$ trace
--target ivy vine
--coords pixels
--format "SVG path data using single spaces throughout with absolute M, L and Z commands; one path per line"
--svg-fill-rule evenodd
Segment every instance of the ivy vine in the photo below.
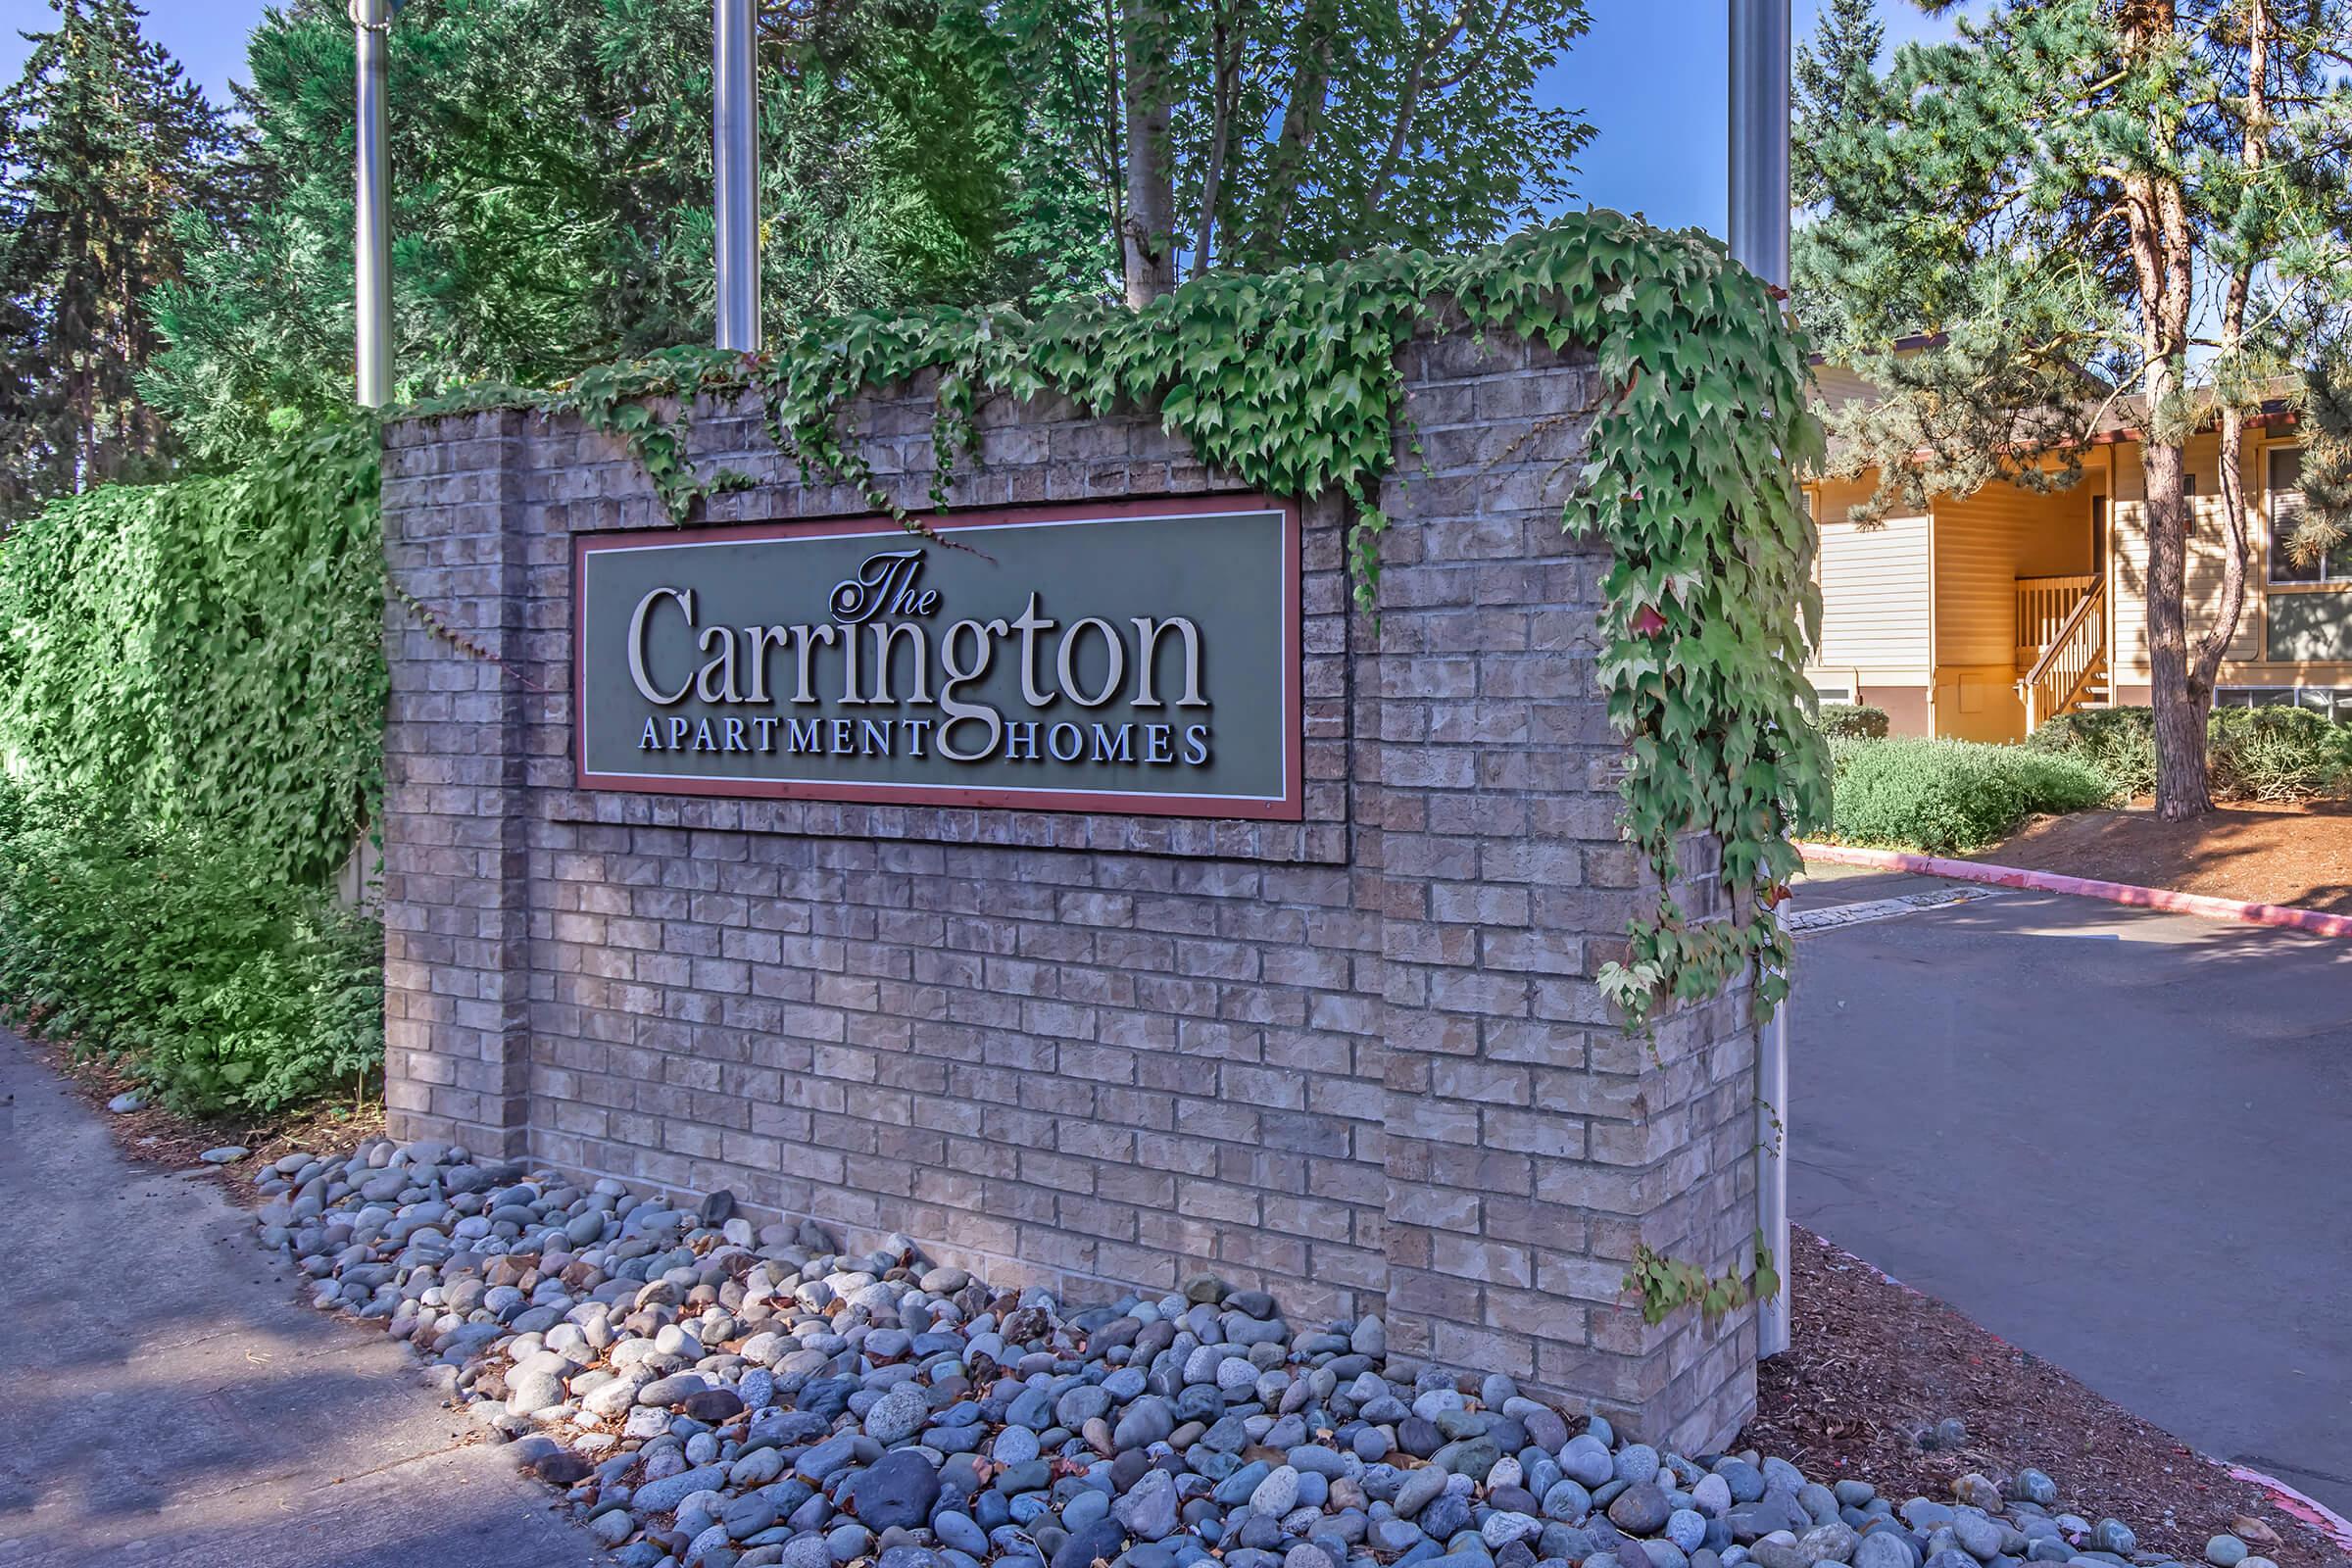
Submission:
M 314 887 L 340 865 L 380 802 L 387 678 L 383 651 L 385 574 L 378 499 L 378 426 L 360 418 L 279 444 L 237 472 L 152 486 L 108 485 L 53 504 L 0 543 L 0 749 L 12 773 L 36 790 L 106 806 L 146 826 L 226 844 L 288 886 Z
M 1712 1325 L 1733 1309 L 1777 1294 L 1781 1280 L 1760 1228 L 1754 1234 L 1750 1271 L 1744 1275 L 1736 1270 L 1711 1278 L 1697 1265 L 1664 1256 L 1640 1241 L 1622 1287 L 1639 1298 L 1643 1321 L 1653 1327 L 1684 1306 L 1696 1305 L 1704 1322 Z
M 1150 408 L 1210 466 L 1276 495 L 1345 497 L 1358 603 L 1376 606 L 1380 485 L 1393 465 L 1403 402 L 1397 355 L 1416 332 L 1441 323 L 1592 352 L 1600 392 L 1563 526 L 1609 547 L 1596 675 L 1626 752 L 1623 827 L 1648 868 L 1656 899 L 1598 981 L 1639 1029 L 1679 1002 L 1705 1000 L 1754 969 L 1760 1010 L 1783 1000 L 1790 950 L 1772 911 L 1799 864 L 1789 840 L 1827 819 L 1829 766 L 1801 667 L 1820 611 L 1811 576 L 1813 534 L 1793 474 L 1822 455 L 1803 346 L 1769 290 L 1708 239 L 1597 213 L 1570 216 L 1463 257 L 1386 252 L 1345 265 L 1198 278 L 1141 312 L 1096 303 L 1030 318 L 1005 308 L 853 315 L 809 323 L 760 357 L 682 349 L 587 372 L 550 393 L 483 387 L 406 414 L 525 404 L 572 414 L 625 445 L 680 523 L 710 495 L 751 481 L 691 464 L 690 423 L 703 395 L 756 395 L 779 449 L 920 530 L 867 466 L 853 414 L 863 391 L 927 379 L 935 404 L 931 499 L 942 505 L 957 466 L 976 453 L 983 401 L 1059 395 L 1088 413 Z M 66 784 L 104 785 L 165 820 L 225 831 L 264 850 L 289 880 L 317 881 L 373 813 L 380 787 L 382 569 L 375 424 L 364 419 L 294 443 L 227 478 L 96 492 L 18 530 L 0 557 L 0 749 Z M 1717 1313 L 1770 1287 L 1760 1237 L 1752 1280 L 1719 1279 L 1642 1248 L 1627 1282 L 1658 1317 L 1689 1300 Z M 1693 832 L 1712 835 L 1720 858 L 1696 876 L 1682 861 Z M 407 603 L 428 627 L 459 642 L 426 605 Z
M 1273 494 L 1344 496 L 1351 508 L 1350 554 L 1359 604 L 1376 603 L 1379 485 L 1391 466 L 1402 399 L 1397 351 L 1450 305 L 1474 331 L 1591 348 L 1604 389 L 1564 526 L 1610 546 L 1598 674 L 1614 727 L 1628 740 L 1624 825 L 1657 887 L 1657 904 L 1598 977 L 1608 996 L 1640 1027 L 1664 1004 L 1708 998 L 1755 964 L 1762 1009 L 1783 1000 L 1790 951 L 1771 910 L 1799 865 L 1790 837 L 1827 819 L 1828 766 L 1802 666 L 1820 608 L 1811 573 L 1813 532 L 1793 473 L 1822 454 L 1821 429 L 1805 408 L 1806 355 L 1770 290 L 1700 233 L 1664 233 L 1609 212 L 1571 215 L 1466 256 L 1386 252 L 1344 265 L 1197 278 L 1144 310 L 1084 303 L 1032 318 L 1005 308 L 853 315 L 811 322 L 758 357 L 687 348 L 587 373 L 542 401 L 618 438 L 641 460 L 670 516 L 683 523 L 706 495 L 746 482 L 736 473 L 696 474 L 686 436 L 698 393 L 758 396 L 770 436 L 809 473 L 856 486 L 873 507 L 919 530 L 861 457 L 853 412 L 860 392 L 931 377 L 935 406 L 931 498 L 942 505 L 956 464 L 978 449 L 977 412 L 985 398 L 1061 395 L 1086 412 L 1150 408 L 1208 465 Z M 1680 858 L 1692 830 L 1713 834 L 1721 857 L 1712 878 L 1689 879 Z M 1682 902 L 1689 887 L 1710 887 L 1696 909 Z

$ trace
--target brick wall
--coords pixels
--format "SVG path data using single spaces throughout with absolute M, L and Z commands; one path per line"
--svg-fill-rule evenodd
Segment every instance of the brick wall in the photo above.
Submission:
M 1751 1319 L 1644 1327 L 1616 1289 L 1637 1239 L 1718 1271 L 1742 1261 L 1753 1224 L 1753 1032 L 1739 995 L 1682 1011 L 1642 1041 L 1619 1028 L 1592 979 L 1647 897 L 1614 823 L 1620 759 L 1592 666 L 1601 554 L 1560 534 L 1561 500 L 1581 454 L 1593 378 L 1580 355 L 1439 335 L 1404 351 L 1418 457 L 1399 446 L 1377 619 L 1349 610 L 1337 503 L 1305 502 L 1306 821 L 1268 823 L 586 793 L 573 789 L 569 754 L 570 536 L 665 520 L 635 463 L 575 421 L 509 412 L 399 424 L 387 432 L 383 490 L 393 580 L 480 658 L 396 601 L 388 622 L 394 692 L 387 743 L 388 1099 L 397 1128 L 685 1193 L 727 1187 L 753 1208 L 823 1220 L 853 1240 L 900 1229 L 937 1257 L 1085 1296 L 1168 1287 L 1200 1268 L 1276 1291 L 1301 1318 L 1386 1311 L 1398 1354 L 1506 1372 L 1694 1447 L 1729 1437 L 1753 1405 Z M 981 457 L 954 482 L 956 506 L 1232 490 L 1150 419 L 1088 418 L 1047 401 L 986 410 Z M 746 409 L 706 409 L 693 453 L 760 480 L 710 504 L 710 521 L 864 513 L 854 491 L 800 481 Z M 876 472 L 920 510 L 931 465 L 929 401 L 921 385 L 866 400 L 857 417 Z

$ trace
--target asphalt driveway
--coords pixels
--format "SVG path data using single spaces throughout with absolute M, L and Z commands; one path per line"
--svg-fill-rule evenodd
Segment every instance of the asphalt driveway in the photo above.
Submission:
M 1800 937 L 1790 1035 L 1792 1217 L 2212 1454 L 2273 1474 L 2344 1513 L 2352 1513 L 2352 945 L 2048 895 L 2010 893 L 1813 931 Z M 1845 875 L 1802 883 L 1795 907 L 1810 912 L 1955 886 L 1915 877 Z

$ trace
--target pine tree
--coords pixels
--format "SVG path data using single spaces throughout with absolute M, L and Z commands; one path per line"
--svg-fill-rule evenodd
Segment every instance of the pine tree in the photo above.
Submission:
M 2175 820 L 2208 811 L 2204 714 L 2245 601 L 2249 506 L 2238 477 L 2244 430 L 2278 376 L 2309 361 L 2352 307 L 2352 4 L 2345 0 L 2000 0 L 1954 44 L 1904 48 L 1886 78 L 1859 60 L 1848 7 L 1834 12 L 1801 110 L 1797 140 L 1820 176 L 1808 193 L 1818 208 L 1794 253 L 1800 310 L 1824 351 L 1878 385 L 1882 399 L 1832 412 L 1843 474 L 1879 474 L 1865 517 L 2001 479 L 2039 489 L 2073 482 L 2092 423 L 2129 399 L 2138 427 L 2150 556 L 2146 596 L 2161 814 Z M 2182 492 L 2182 446 L 2192 431 L 2216 429 L 2221 444 L 2222 582 L 2213 615 L 2191 634 L 2183 593 L 2192 511 Z M 1895 340 L 1912 332 L 1936 336 L 1898 355 Z
M 189 221 L 217 220 L 229 201 L 225 166 L 232 139 L 225 120 L 163 49 L 142 37 L 143 10 L 130 0 L 50 0 L 58 19 L 50 30 L 24 35 L 33 46 L 22 76 L 0 98 L 0 521 L 23 515 L 47 498 L 106 481 L 145 476 L 168 463 L 172 448 L 165 422 L 140 397 L 137 379 L 160 341 L 148 303 L 153 289 L 179 276 Z

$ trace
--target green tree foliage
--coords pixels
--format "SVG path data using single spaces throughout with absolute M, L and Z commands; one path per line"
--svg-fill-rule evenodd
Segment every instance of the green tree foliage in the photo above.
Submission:
M 1054 17 L 1054 31 L 1077 41 L 1081 78 L 1107 88 L 1076 100 L 1109 119 L 1075 139 L 1117 150 L 1122 178 L 1105 182 L 1111 227 L 1123 238 L 1130 302 L 1163 291 L 1182 268 L 1195 274 L 1218 264 L 1256 268 L 1347 258 L 1383 245 L 1443 249 L 1483 242 L 1568 196 L 1574 157 L 1593 131 L 1577 114 L 1537 104 L 1532 88 L 1540 72 L 1566 53 L 1589 27 L 1584 0 L 1457 0 L 1453 5 L 1367 0 L 1216 0 L 1197 9 L 1120 0 L 1115 32 L 1074 0 L 1007 0 L 1008 14 L 1033 6 Z M 1139 288 L 1138 268 L 1158 278 Z
M 764 10 L 761 58 L 765 294 L 775 323 L 858 308 L 1053 302 L 1118 292 L 1125 247 L 1149 249 L 1163 286 L 1185 269 L 1344 259 L 1386 245 L 1444 248 L 1486 240 L 1562 198 L 1589 125 L 1533 98 L 1534 78 L 1585 30 L 1583 0 L 1467 0 L 1451 11 L 1330 0 L 1188 8 L 1053 0 L 882 0 Z M 710 15 L 707 0 L 414 0 L 390 31 L 398 396 L 428 396 L 470 381 L 551 384 L 587 367 L 710 335 Z M 269 15 L 251 42 L 247 148 L 251 210 L 197 236 L 183 282 L 163 290 L 158 313 L 172 340 L 149 387 L 206 460 L 229 464 L 262 440 L 272 421 L 311 417 L 349 401 L 351 325 L 351 30 L 340 0 L 300 0 Z M 1139 78 L 1157 103 L 1131 136 Z M 1130 221 L 1138 190 L 1150 221 Z
M 0 526 L 36 509 L 44 499 L 111 480 L 150 476 L 169 459 L 172 443 L 161 419 L 140 398 L 136 379 L 160 342 L 149 294 L 181 274 L 184 219 L 218 217 L 228 210 L 225 121 L 163 50 L 142 36 L 143 10 L 129 0 L 50 0 L 54 25 L 25 35 L 32 45 L 24 73 L 0 97 Z
M 1799 79 L 1798 185 L 1817 213 L 1795 247 L 1800 310 L 1826 354 L 1858 369 L 1886 395 L 1834 413 L 1842 473 L 1879 472 L 1865 517 L 2003 479 L 2038 489 L 2073 482 L 2086 433 L 2111 413 L 2139 430 L 2151 558 L 2147 596 L 2163 814 L 2176 819 L 2207 810 L 2202 715 L 2243 605 L 2248 513 L 2238 466 L 2246 422 L 2279 374 L 2309 360 L 2352 297 L 2346 230 L 2352 225 L 2352 7 L 2341 0 L 2002 0 L 1950 45 L 1905 47 L 1883 77 L 1873 59 L 1880 40 L 1850 0 L 1828 13 Z M 2191 639 L 2182 595 L 2191 513 L 2180 484 L 2182 441 L 2207 426 L 2221 438 L 2225 578 L 2215 615 Z M 1937 334 L 1925 348 L 1895 352 L 1904 333 Z
M 389 32 L 397 395 L 407 399 L 480 379 L 543 385 L 594 363 L 709 335 L 711 305 L 710 16 L 702 0 L 416 0 Z M 1004 210 L 1028 198 L 1006 173 L 1020 129 L 998 40 L 977 18 L 907 0 L 763 33 L 761 117 L 765 291 L 772 311 L 797 313 L 967 299 L 1022 286 L 996 236 Z M 352 124 L 355 112 L 350 24 L 340 0 L 303 0 L 268 14 L 250 42 L 250 212 L 216 225 L 194 245 L 185 283 L 165 289 L 158 311 L 172 341 L 152 377 L 152 391 L 206 459 L 227 463 L 254 449 L 272 419 L 315 416 L 348 403 L 352 354 Z

